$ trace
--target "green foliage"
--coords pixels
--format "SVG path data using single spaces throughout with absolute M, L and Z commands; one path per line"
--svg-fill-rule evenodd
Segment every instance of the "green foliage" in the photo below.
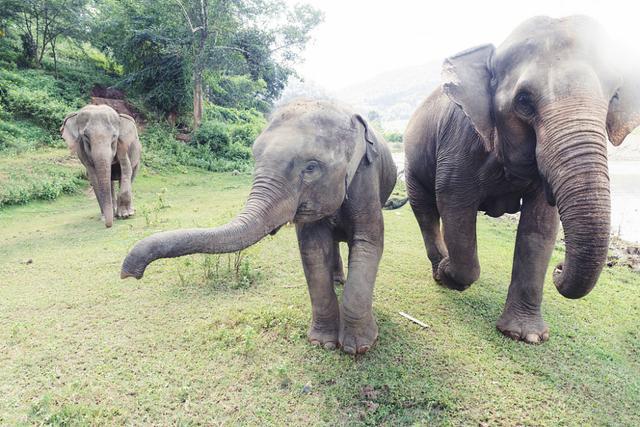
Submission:
M 388 142 L 397 143 L 402 143 L 403 141 L 403 134 L 398 132 L 386 132 L 384 133 L 384 137 Z
M 190 274 L 180 270 L 179 275 L 180 281 L 183 286 L 189 284 L 194 284 L 215 290 L 231 289 L 229 290 L 246 289 L 254 285 L 260 280 L 262 276 L 259 270 L 255 269 L 245 251 L 238 251 L 230 254 L 208 255 L 203 256 L 199 268 L 200 271 L 195 274 Z M 193 270 L 193 261 L 186 259 L 183 263 L 188 270 Z
M 222 122 L 212 120 L 212 121 L 203 122 L 199 129 L 198 128 L 194 134 L 194 142 L 199 145 L 207 146 L 212 153 L 218 155 L 222 155 L 229 146 L 230 144 L 230 137 L 228 127 Z
M 33 90 L 25 87 L 15 86 L 7 89 L 3 94 L 2 101 L 5 105 L 8 111 L 12 112 L 15 117 L 30 119 L 52 134 L 59 128 L 63 120 L 68 109 L 67 105 L 55 98 L 52 98 L 45 90 Z
M 255 80 L 249 75 L 223 75 L 211 73 L 205 74 L 205 81 L 208 87 L 207 94 L 208 99 L 214 104 L 224 107 L 247 109 L 257 109 L 261 111 L 265 111 L 269 109 L 269 104 L 261 98 L 267 87 L 267 83 L 262 79 Z
M 194 133 L 192 143 L 186 144 L 175 139 L 175 131 L 164 125 L 150 125 L 141 136 L 141 140 L 146 151 L 143 160 L 147 166 L 158 169 L 179 166 L 193 166 L 212 171 L 248 171 L 252 165 L 251 147 L 255 139 L 267 123 L 264 116 L 256 110 L 241 110 L 216 106 L 207 103 L 205 111 L 205 119 L 200 128 Z
M 37 155 L 30 154 L 20 155 L 3 155 L 0 159 L 0 207 L 11 205 L 25 204 L 33 200 L 53 200 L 63 194 L 69 194 L 77 192 L 87 184 L 84 173 L 84 168 L 79 165 L 77 161 L 72 161 L 69 157 L 67 150 L 59 150 L 50 153 L 44 152 Z

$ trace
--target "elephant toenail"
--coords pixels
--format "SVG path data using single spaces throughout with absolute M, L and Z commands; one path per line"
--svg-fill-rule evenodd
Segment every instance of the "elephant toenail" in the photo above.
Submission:
M 343 349 L 343 351 L 349 354 L 356 354 L 356 352 L 355 348 L 348 346 L 344 346 Z
M 530 343 L 539 343 L 540 341 L 540 336 L 537 334 L 532 334 L 534 333 L 526 335 L 525 340 L 526 341 Z
M 334 350 L 336 348 L 336 344 L 333 342 L 328 342 L 324 344 L 324 348 L 327 350 Z
M 367 352 L 370 348 L 370 346 L 366 345 L 364 346 L 360 346 L 358 349 L 358 354 L 362 354 Z

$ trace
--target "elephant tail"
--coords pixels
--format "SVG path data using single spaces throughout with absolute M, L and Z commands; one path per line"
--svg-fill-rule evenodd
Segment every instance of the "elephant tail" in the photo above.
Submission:
M 393 210 L 398 209 L 405 205 L 409 199 L 410 198 L 406 197 L 404 198 L 392 198 L 387 201 L 383 206 L 383 209 L 388 210 Z

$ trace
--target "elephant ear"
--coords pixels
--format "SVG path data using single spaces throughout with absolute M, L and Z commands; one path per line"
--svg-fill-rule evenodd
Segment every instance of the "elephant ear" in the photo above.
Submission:
M 347 172 L 345 178 L 346 188 L 348 189 L 351 182 L 363 158 L 366 158 L 369 164 L 376 160 L 379 154 L 378 147 L 380 143 L 374 131 L 360 114 L 354 114 L 351 119 L 352 123 L 356 128 L 357 132 L 354 150 L 347 166 Z
M 131 116 L 124 114 L 119 114 L 120 118 L 119 141 L 129 147 L 138 140 L 138 136 L 137 129 L 135 121 Z
M 611 142 L 616 146 L 620 145 L 624 140 L 628 134 L 632 132 L 636 127 L 640 126 L 640 67 L 635 67 L 635 69 L 626 71 L 623 76 L 623 83 L 610 103 L 607 118 L 607 131 Z
M 358 125 L 362 126 L 364 131 L 362 137 L 364 140 L 364 144 L 367 161 L 371 164 L 377 158 L 379 154 L 378 152 L 379 142 L 374 130 L 370 126 L 366 120 L 359 114 L 354 114 L 352 121 Z
M 444 93 L 456 104 L 461 108 L 470 121 L 483 142 L 487 151 L 492 150 L 494 145 L 494 133 L 495 129 L 492 110 L 492 98 L 490 60 L 496 48 L 492 45 L 483 45 L 467 50 L 448 58 L 444 62 L 442 72 L 442 85 Z
M 78 112 L 74 112 L 67 115 L 63 121 L 63 123 L 60 128 L 61 136 L 66 142 L 70 150 L 74 153 L 78 151 L 79 145 L 79 133 L 78 128 L 76 122 Z

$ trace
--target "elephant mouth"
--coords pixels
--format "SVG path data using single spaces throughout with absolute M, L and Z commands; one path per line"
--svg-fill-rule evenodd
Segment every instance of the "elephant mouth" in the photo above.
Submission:
M 307 203 L 303 203 L 297 208 L 294 218 L 294 222 L 301 223 L 313 222 L 322 219 L 325 215 L 317 212 L 317 211 L 310 208 Z

